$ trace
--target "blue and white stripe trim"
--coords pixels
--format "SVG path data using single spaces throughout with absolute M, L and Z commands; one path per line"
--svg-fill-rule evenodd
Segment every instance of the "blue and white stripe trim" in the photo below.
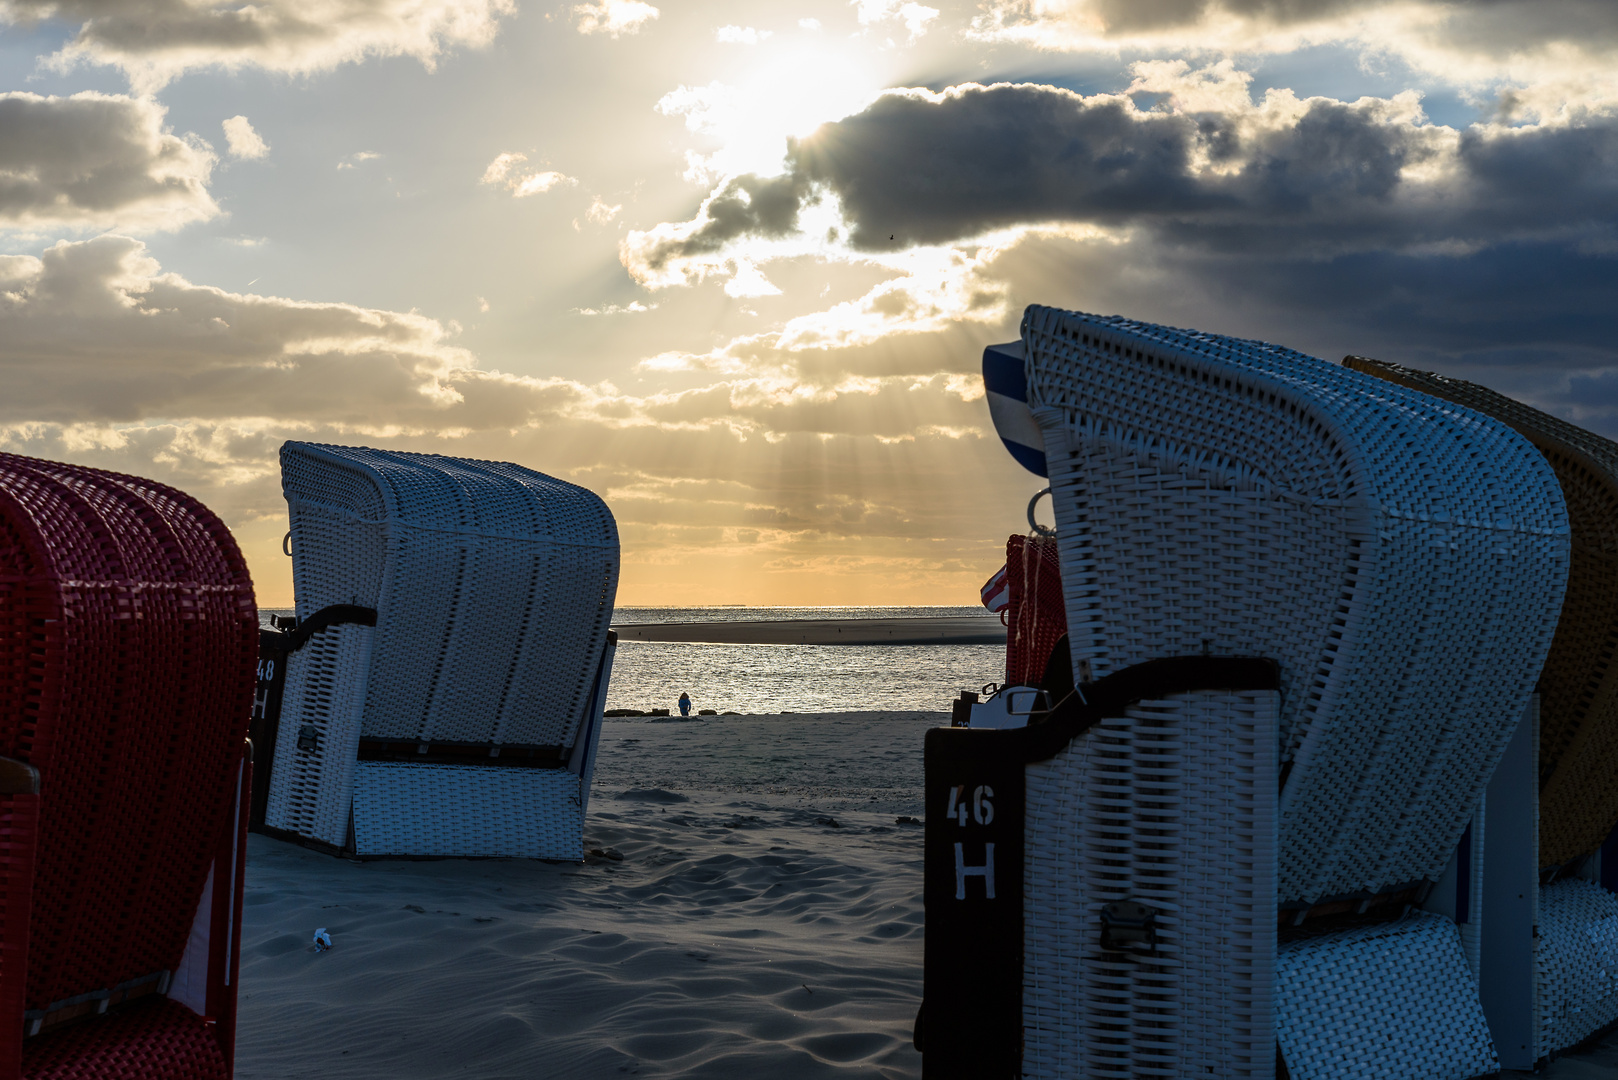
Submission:
M 1048 477 L 1043 438 L 1027 403 L 1027 380 L 1025 371 L 1023 341 L 988 346 L 983 353 L 983 375 L 988 406 L 996 430 L 1007 449 L 1019 464 L 1040 477 Z

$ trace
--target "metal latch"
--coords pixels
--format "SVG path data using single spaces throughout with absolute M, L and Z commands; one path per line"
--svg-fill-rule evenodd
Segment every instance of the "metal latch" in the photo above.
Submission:
M 1123 900 L 1104 905 L 1101 911 L 1101 928 L 1100 947 L 1105 951 L 1134 951 L 1142 947 L 1154 951 L 1157 945 L 1155 918 L 1158 911 L 1134 900 Z
M 311 751 L 316 750 L 318 738 L 318 730 L 311 724 L 304 724 L 299 728 L 297 744 L 298 750 Z

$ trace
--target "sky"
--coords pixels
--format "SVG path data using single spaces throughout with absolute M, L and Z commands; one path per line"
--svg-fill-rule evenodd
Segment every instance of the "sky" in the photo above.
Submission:
M 244 549 L 263 607 L 293 599 L 276 450 L 288 438 L 512 461 L 591 488 L 613 509 L 623 543 L 619 604 L 974 604 L 1039 485 L 994 438 L 979 374 L 983 346 L 1016 338 L 1023 307 L 1041 303 L 1271 341 L 1330 359 L 1360 354 L 1473 379 L 1609 436 L 1618 436 L 1618 11 L 1608 0 L 1039 0 L 693 3 L 641 0 L 0 0 L 0 450 L 130 472 L 183 488 L 222 515 Z

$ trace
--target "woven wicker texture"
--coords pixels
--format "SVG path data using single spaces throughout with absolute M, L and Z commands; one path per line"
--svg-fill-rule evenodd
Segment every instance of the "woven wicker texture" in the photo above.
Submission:
M 1479 1000 L 1476 982 L 1465 960 L 1455 924 L 1442 917 L 1418 912 L 1398 922 L 1364 927 L 1282 944 L 1276 968 L 1277 1035 L 1288 1071 L 1295 1080 L 1462 1080 L 1496 1072 L 1500 1066 Z
M 35 794 L 0 794 L 0 1019 L 9 1024 L 24 1014 L 29 930 L 31 919 L 34 866 L 38 840 L 39 795 Z M 20 1049 L 0 1043 L 0 1077 L 19 1068 Z
M 1278 346 L 1034 306 L 1023 319 L 1031 402 L 1047 443 L 1073 661 L 1100 676 L 1152 657 L 1202 653 L 1274 656 L 1282 671 L 1281 753 L 1289 773 L 1280 802 L 1279 898 L 1309 900 L 1439 876 L 1533 688 L 1552 634 L 1568 566 L 1568 526 L 1559 487 L 1540 453 L 1505 425 Z
M 24 1004 L 34 1010 L 178 965 L 216 847 L 230 818 L 253 691 L 257 625 L 251 582 L 234 540 L 212 512 L 179 491 L 140 478 L 0 454 L 0 754 L 30 763 L 42 775 Z M 10 960 L 14 926 L 5 912 L 0 917 Z M 16 854 L 14 834 L 5 836 L 7 860 Z M 14 903 L 9 887 L 0 903 Z
M 161 999 L 147 999 L 129 1007 L 121 1013 L 26 1041 L 21 1080 L 226 1080 L 231 1074 L 212 1031 L 202 1018 L 180 1004 Z
M 1562 487 L 1572 531 L 1571 561 L 1566 598 L 1541 678 L 1541 858 L 1544 865 L 1558 865 L 1593 853 L 1618 824 L 1618 730 L 1618 667 L 1611 662 L 1618 647 L 1618 444 L 1477 384 L 1360 357 L 1346 358 L 1346 366 L 1481 412 L 1510 426 L 1530 440 L 1546 456 Z
M 355 851 L 361 855 L 454 855 L 474 852 L 481 856 L 503 856 L 577 861 L 583 858 L 581 782 L 579 775 L 563 769 L 503 768 L 387 762 L 359 762 L 355 770 L 354 795 Z
M 318 634 L 290 659 L 265 822 L 336 845 L 346 844 L 355 753 L 361 736 L 426 742 L 571 747 L 586 717 L 609 628 L 618 574 L 617 526 L 602 500 L 584 489 L 515 465 L 400 452 L 288 442 L 282 449 L 283 484 L 291 519 L 297 610 L 301 618 L 332 604 L 360 604 L 379 612 L 375 629 L 347 624 Z M 317 730 L 315 750 L 296 746 L 304 724 Z
M 1541 888 L 1535 960 L 1539 982 L 1540 1040 L 1537 1050 L 1539 1055 L 1568 1049 L 1618 1020 L 1618 897 L 1592 882 L 1566 878 Z
M 1012 535 L 1007 541 L 1007 564 L 1008 600 L 1006 621 L 1008 628 L 1006 685 L 1037 685 L 1042 682 L 1052 649 L 1067 629 L 1057 546 L 1054 537 Z
M 1051 759 L 1026 767 L 1023 1076 L 1067 1079 L 1274 1077 L 1275 833 L 1277 695 L 1273 692 L 1183 694 L 1130 707 L 1122 717 L 1104 720 Z M 1156 952 L 1130 955 L 1100 949 L 1101 907 L 1127 898 L 1159 910 Z
M 266 822 L 272 826 L 340 847 L 347 843 L 355 766 L 367 678 L 376 634 L 372 627 L 346 625 L 313 635 L 287 665 L 282 712 L 266 804 Z M 313 750 L 299 747 L 299 731 L 307 724 L 317 731 Z
M 362 734 L 369 737 L 569 747 L 581 724 L 610 623 L 618 571 L 618 541 L 615 523 L 603 500 L 582 488 L 515 465 L 418 454 L 290 442 L 282 448 L 283 488 L 290 508 L 299 617 L 331 604 L 356 603 L 378 610 L 377 639 L 367 682 Z

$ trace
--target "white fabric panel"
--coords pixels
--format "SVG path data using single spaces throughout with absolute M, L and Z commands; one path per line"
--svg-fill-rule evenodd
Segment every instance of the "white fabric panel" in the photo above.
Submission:
M 207 1015 L 207 987 L 213 890 L 216 866 L 210 868 L 184 952 L 178 966 L 172 974 L 167 996 L 184 1005 L 199 1015 Z

